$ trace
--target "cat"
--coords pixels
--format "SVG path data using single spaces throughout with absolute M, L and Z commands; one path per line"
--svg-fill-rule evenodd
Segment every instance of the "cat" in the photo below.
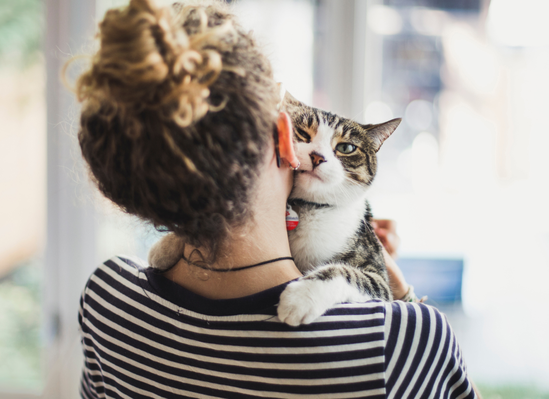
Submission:
M 400 117 L 377 125 L 363 125 L 348 119 L 305 105 L 286 93 L 284 100 L 284 105 L 292 120 L 295 138 L 295 148 L 301 167 L 294 175 L 294 187 L 287 202 L 298 213 L 299 223 L 294 230 L 289 231 L 291 253 L 299 270 L 305 273 L 303 277 L 289 284 L 281 295 L 278 311 L 279 319 L 292 326 L 311 323 L 336 303 L 364 301 L 374 298 L 390 301 L 392 297 L 381 246 L 371 226 L 372 214 L 365 195 L 375 176 L 377 167 L 376 153 L 401 122 Z
M 395 119 L 378 125 L 363 125 L 322 110 L 307 106 L 286 93 L 282 104 L 290 116 L 294 127 L 295 147 L 301 166 L 294 176 L 294 185 L 288 203 L 299 215 L 299 225 L 289 232 L 290 249 L 296 265 L 304 276 L 288 285 L 282 293 L 278 309 L 279 320 L 293 326 L 310 323 L 335 304 L 346 302 L 362 302 L 376 297 L 389 302 L 392 297 L 381 246 L 374 233 L 371 224 L 372 214 L 364 193 L 372 183 L 377 167 L 376 154 L 382 144 L 400 124 L 401 119 Z M 179 261 L 184 247 L 183 240 L 169 233 L 153 246 L 149 253 L 149 265 L 160 270 L 166 270 Z

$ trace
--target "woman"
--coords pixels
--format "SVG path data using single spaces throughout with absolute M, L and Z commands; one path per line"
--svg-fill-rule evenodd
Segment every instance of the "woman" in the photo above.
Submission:
M 312 324 L 293 329 L 276 318 L 276 303 L 286 283 L 302 276 L 291 259 L 285 226 L 285 207 L 297 161 L 292 145 L 292 130 L 288 115 L 276 110 L 280 100 L 269 64 L 250 37 L 220 3 L 210 2 L 210 6 L 177 6 L 172 10 L 155 8 L 148 0 L 132 0 L 127 8 L 109 11 L 100 26 L 101 46 L 89 70 L 79 80 L 77 90 L 83 105 L 79 137 L 82 153 L 101 192 L 126 211 L 174 232 L 185 239 L 185 258 L 163 275 L 154 272 L 139 260 L 117 257 L 106 262 L 92 275 L 82 295 L 80 321 L 85 360 L 81 389 L 83 398 L 192 397 L 308 397 L 343 398 L 349 397 L 475 398 L 452 330 L 440 312 L 420 304 L 371 302 L 339 305 Z M 395 297 L 401 298 L 408 290 L 403 279 L 395 276 Z

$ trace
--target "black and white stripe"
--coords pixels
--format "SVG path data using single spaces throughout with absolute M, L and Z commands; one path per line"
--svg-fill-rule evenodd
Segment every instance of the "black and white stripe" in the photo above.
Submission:
M 276 316 L 276 305 L 284 285 L 246 298 L 218 301 L 202 298 L 163 278 L 141 264 L 138 260 L 116 257 L 104 263 L 91 277 L 82 296 L 79 317 L 85 361 L 80 393 L 83 398 L 277 398 L 308 397 L 313 398 L 474 398 L 459 349 L 446 319 L 434 309 L 423 305 L 371 301 L 366 303 L 339 305 L 310 325 L 293 328 L 281 323 Z

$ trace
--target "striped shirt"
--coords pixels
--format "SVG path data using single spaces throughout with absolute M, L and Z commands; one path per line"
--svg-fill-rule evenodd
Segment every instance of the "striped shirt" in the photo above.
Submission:
M 365 303 L 339 304 L 312 324 L 291 328 L 276 317 L 276 306 L 285 284 L 247 297 L 225 300 L 211 300 L 198 296 L 156 273 L 135 258 L 115 257 L 101 265 L 90 278 L 82 295 L 79 318 L 85 362 L 81 384 L 81 398 L 316 398 L 475 398 L 456 339 L 444 315 L 428 305 L 397 302 L 390 303 L 374 300 Z

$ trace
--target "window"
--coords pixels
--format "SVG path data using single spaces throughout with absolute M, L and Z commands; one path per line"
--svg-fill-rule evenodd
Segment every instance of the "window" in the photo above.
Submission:
M 5 0 L 0 5 L 0 113 L 0 180 L 2 187 L 0 198 L 0 218 L 2 222 L 0 232 L 0 359 L 0 390 L 32 392 L 39 392 L 43 385 L 42 354 L 43 350 L 41 300 L 43 284 L 43 253 L 45 244 L 46 182 L 45 66 L 42 52 L 43 6 L 40 0 Z

